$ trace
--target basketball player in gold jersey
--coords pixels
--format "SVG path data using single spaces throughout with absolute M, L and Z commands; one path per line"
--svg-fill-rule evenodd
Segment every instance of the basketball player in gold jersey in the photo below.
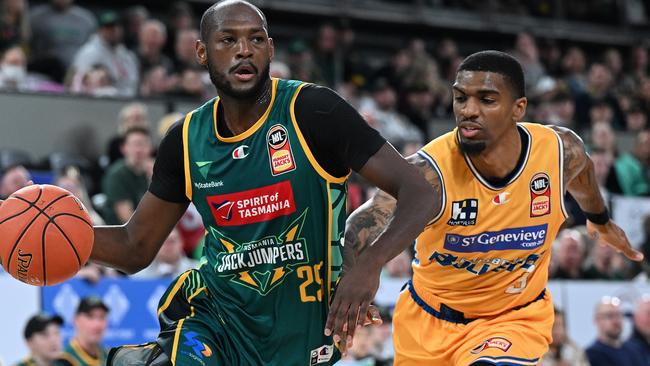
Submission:
M 565 190 L 572 194 L 588 218 L 587 228 L 590 235 L 622 252 L 630 259 L 640 261 L 644 256 L 631 248 L 623 231 L 610 220 L 595 179 L 593 165 L 580 138 L 568 129 L 531 123 L 517 123 L 524 117 L 527 105 L 522 68 L 514 58 L 502 52 L 484 51 L 468 56 L 459 67 L 453 89 L 453 106 L 457 128 L 429 143 L 409 159 L 425 176 L 438 194 L 433 197 L 421 197 L 438 212 L 417 239 L 412 279 L 401 293 L 396 305 L 394 320 L 395 366 L 420 365 L 536 365 L 550 344 L 554 312 L 550 294 L 546 289 L 552 242 L 566 217 L 563 201 Z M 376 239 L 391 220 L 396 200 L 381 190 L 349 218 L 345 238 L 345 250 L 358 252 L 358 260 L 382 262 L 406 249 Z M 366 304 L 367 299 L 354 294 L 354 289 L 376 289 L 377 279 L 354 272 L 360 266 L 354 266 L 340 281 L 325 328 L 347 341 L 354 333 L 358 304 Z

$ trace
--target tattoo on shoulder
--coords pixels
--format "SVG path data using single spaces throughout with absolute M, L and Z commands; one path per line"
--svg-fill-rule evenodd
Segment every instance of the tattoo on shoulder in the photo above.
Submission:
M 576 175 L 582 171 L 587 161 L 587 156 L 585 152 L 584 142 L 582 140 L 575 132 L 567 128 L 558 126 L 550 126 L 559 136 L 563 143 L 564 165 L 564 181 L 565 187 Z
M 431 163 L 418 154 L 417 153 L 408 157 L 407 160 L 418 169 L 433 188 L 435 192 L 437 199 L 431 200 L 436 205 L 434 212 L 436 212 L 436 216 L 441 211 L 443 189 L 442 180 L 438 172 L 431 164 Z

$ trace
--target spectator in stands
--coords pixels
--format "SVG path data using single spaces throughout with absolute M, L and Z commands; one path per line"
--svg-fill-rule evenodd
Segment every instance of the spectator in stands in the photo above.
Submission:
M 60 316 L 56 315 L 52 316 L 43 313 L 32 316 L 28 321 L 24 329 L 24 338 L 31 354 L 15 366 L 71 366 L 75 364 L 61 353 L 62 349 L 62 342 L 60 329 L 64 322 Z
M 550 113 L 548 117 L 548 122 L 555 125 L 575 129 L 575 103 L 572 97 L 566 91 L 559 91 L 554 95 L 550 101 Z
M 0 53 L 11 47 L 18 46 L 24 47 L 28 44 L 31 32 L 29 19 L 27 15 L 27 0 L 2 0 L 0 3 Z
M 314 62 L 319 70 L 319 74 L 322 79 L 312 81 L 326 86 L 333 87 L 341 80 L 342 74 L 342 62 L 341 55 L 338 49 L 340 46 L 338 31 L 332 24 L 323 24 L 319 29 L 315 47 L 314 48 Z
M 398 147 L 409 142 L 417 142 L 422 143 L 423 139 L 421 132 L 404 117 L 395 110 L 397 100 L 395 90 L 391 87 L 386 79 L 381 78 L 375 81 L 372 90 L 371 98 L 365 98 L 361 103 L 360 110 L 368 119 L 369 124 L 379 131 L 387 140 Z
M 609 71 L 611 75 L 613 80 L 612 85 L 616 92 L 620 92 L 624 87 L 623 61 L 620 51 L 615 48 L 609 48 L 604 51 L 603 56 L 603 61 L 605 66 Z
M 617 159 L 614 165 L 617 177 L 624 194 L 636 196 L 647 195 L 650 193 L 650 182 L 648 178 L 648 169 L 650 165 L 650 130 L 643 130 L 638 133 L 633 151 L 622 155 Z
M 634 327 L 633 332 L 629 339 L 625 342 L 624 347 L 630 352 L 638 355 L 642 360 L 642 365 L 650 365 L 650 295 L 644 294 L 637 303 L 634 313 L 633 320 Z
M 103 192 L 106 196 L 107 200 L 104 214 L 107 224 L 122 224 L 128 221 L 140 200 L 148 188 L 149 182 L 147 175 L 152 152 L 152 144 L 149 130 L 141 127 L 133 127 L 125 132 L 122 148 L 123 159 L 117 161 L 110 166 L 105 175 L 102 182 Z
M 173 95 L 185 98 L 192 99 L 199 101 L 206 99 L 206 89 L 202 78 L 204 73 L 198 70 L 189 68 L 182 71 L 179 77 L 176 88 L 173 92 Z M 209 96 L 213 98 L 213 95 Z
M 203 69 L 196 59 L 195 45 L 200 36 L 197 29 L 182 29 L 177 32 L 174 50 L 174 72 L 179 73 L 186 69 Z
M 616 297 L 604 296 L 596 306 L 595 311 L 594 318 L 598 331 L 597 339 L 586 351 L 591 366 L 601 366 L 624 365 L 629 366 L 644 365 L 636 354 L 631 353 L 624 347 L 621 338 L 623 327 L 623 313 L 620 307 L 621 303 L 620 299 Z
M 371 353 L 376 360 L 376 366 L 383 365 L 387 366 L 393 365 L 394 353 L 394 348 L 392 336 L 392 315 L 393 307 L 379 307 L 380 314 L 382 321 L 382 323 L 373 327 L 374 329 L 371 336 L 372 348 Z
M 590 149 L 598 148 L 603 150 L 615 157 L 618 155 L 618 150 L 616 140 L 616 136 L 610 124 L 606 122 L 596 122 L 591 129 L 590 143 L 589 145 Z
M 288 51 L 288 56 L 287 63 L 292 73 L 291 76 L 294 79 L 302 80 L 310 82 L 323 79 L 320 73 L 320 70 L 314 61 L 314 57 L 312 51 L 302 39 L 297 39 L 289 44 Z
M 583 51 L 578 47 L 569 47 L 562 60 L 562 67 L 564 74 L 564 79 L 566 82 L 570 92 L 574 96 L 584 93 L 587 89 L 587 79 L 585 74 L 587 62 Z
M 126 9 L 124 13 L 125 14 L 124 19 L 125 35 L 124 40 L 126 47 L 132 50 L 137 49 L 138 37 L 143 24 L 150 18 L 150 14 L 146 7 L 139 5 L 133 5 Z
M 149 123 L 148 110 L 145 104 L 137 102 L 133 102 L 128 104 L 121 109 L 118 116 L 117 125 L 117 135 L 113 136 L 109 141 L 107 151 L 108 159 L 107 166 L 124 157 L 121 151 L 125 133 L 131 128 L 138 127 L 148 129 L 149 127 Z
M 336 366 L 375 366 L 376 363 L 372 353 L 373 349 L 373 333 L 377 330 L 373 327 L 365 326 L 356 328 L 354 337 L 354 341 L 352 346 L 348 348 L 347 355 L 342 357 Z
M 540 79 L 546 75 L 545 69 L 540 60 L 537 45 L 532 35 L 526 32 L 521 32 L 516 36 L 515 48 L 512 52 L 512 55 L 521 63 L 524 73 L 524 77 L 526 84 L 526 89 L 527 93 L 531 92 Z
M 82 202 L 89 214 L 92 220 L 94 225 L 104 225 L 104 220 L 94 209 L 81 175 L 79 169 L 75 167 L 69 167 L 65 169 L 64 173 L 56 178 L 54 184 L 69 191 Z
M 589 128 L 596 120 L 590 115 L 592 107 L 596 104 L 606 104 L 611 108 L 612 114 L 612 124 L 615 129 L 619 130 L 623 130 L 625 126 L 624 116 L 617 99 L 612 93 L 612 76 L 608 68 L 601 63 L 593 63 L 589 70 L 586 91 L 576 96 L 576 118 L 579 128 Z
M 137 57 L 122 44 L 123 31 L 118 14 L 112 10 L 99 15 L 99 30 L 80 49 L 75 56 L 72 68 L 73 75 L 72 92 L 78 92 L 81 81 L 87 71 L 96 65 L 102 65 L 106 67 L 115 83 L 119 96 L 128 97 L 134 97 L 138 91 L 139 71 Z
M 179 36 L 183 30 L 196 29 L 192 7 L 187 2 L 181 1 L 176 2 L 172 3 L 169 9 L 169 13 L 167 27 L 169 36 L 165 48 L 165 54 L 173 54 L 175 46 L 177 45 L 177 36 Z M 192 42 L 192 47 L 195 47 L 195 41 L 199 38 L 197 37 Z
M 439 64 L 440 75 L 446 82 L 451 83 L 454 79 L 455 81 L 457 66 L 462 58 L 458 51 L 458 47 L 456 41 L 450 38 L 445 38 L 441 40 L 436 49 L 436 58 Z
M 27 72 L 27 60 L 24 51 L 18 46 L 14 46 L 5 51 L 0 62 L 0 90 L 8 91 L 33 92 L 62 92 L 65 90 L 63 86 L 49 81 L 45 78 L 38 75 Z
M 108 69 L 102 65 L 95 65 L 82 76 L 81 83 L 78 87 L 78 89 L 73 91 L 86 95 L 96 97 L 113 97 L 118 96 L 118 91 Z
M 560 232 L 554 246 L 556 249 L 554 261 L 556 262 L 556 266 L 555 271 L 552 277 L 558 279 L 579 279 L 583 278 L 583 264 L 586 250 L 584 240 L 581 234 L 577 230 L 571 229 L 565 229 Z
M 137 55 L 140 63 L 140 74 L 143 75 L 154 67 L 159 66 L 163 67 L 170 73 L 173 69 L 173 61 L 162 52 L 167 38 L 167 31 L 164 24 L 158 20 L 154 19 L 145 21 L 140 30 Z
M 17 165 L 8 167 L 3 173 L 0 179 L 0 199 L 5 199 L 18 190 L 30 184 L 31 184 L 31 175 L 23 165 Z
M 613 193 L 621 193 L 620 186 L 617 179 L 616 174 L 613 168 L 614 159 L 611 153 L 603 149 L 595 147 L 590 150 L 590 156 L 594 165 L 594 173 L 603 197 L 608 208 L 612 192 Z
M 30 15 L 32 28 L 31 57 L 33 65 L 33 69 L 47 75 L 57 82 L 63 82 L 65 72 L 72 64 L 74 56 L 79 49 L 91 36 L 97 28 L 97 20 L 91 12 L 79 6 L 73 4 L 74 0 L 50 0 L 49 4 L 44 4 L 33 9 Z
M 626 279 L 626 263 L 619 252 L 607 245 L 602 245 L 598 243 L 594 243 L 591 253 L 591 265 L 584 271 L 584 279 L 607 280 L 621 280 Z
M 539 366 L 590 366 L 584 350 L 568 337 L 566 328 L 565 313 L 556 306 L 554 310 L 555 315 L 552 330 L 552 342 L 549 347 L 549 351 L 544 355 Z
M 164 242 L 152 263 L 146 268 L 133 276 L 136 278 L 175 278 L 187 270 L 197 267 L 198 262 L 187 257 L 183 249 L 183 241 L 177 228 L 175 227 Z
M 627 75 L 626 83 L 630 85 L 633 88 L 638 88 L 640 85 L 642 80 L 646 79 L 648 75 L 648 63 L 649 65 L 648 49 L 643 45 L 636 45 L 631 49 L 630 58 L 630 70 Z
M 626 111 L 626 115 L 627 131 L 634 132 L 638 132 L 647 128 L 648 127 L 647 122 L 648 115 L 647 115 L 645 110 L 639 105 L 635 103 Z
M 101 299 L 93 296 L 83 298 L 78 305 L 74 319 L 74 334 L 64 349 L 64 355 L 68 358 L 74 359 L 79 366 L 89 366 L 104 365 L 107 357 L 107 351 L 102 344 L 104 335 L 107 328 L 109 308 Z
M 159 65 L 153 67 L 146 72 L 140 87 L 140 96 L 145 97 L 161 97 L 172 93 L 177 87 L 179 83 L 179 77 L 175 74 L 170 74 L 164 66 Z
M 432 123 L 435 116 L 434 112 L 436 100 L 429 86 L 425 83 L 416 83 L 407 87 L 404 97 L 405 103 L 402 109 L 402 113 L 408 118 L 410 122 L 418 128 L 422 134 L 425 141 L 429 141 L 429 125 Z

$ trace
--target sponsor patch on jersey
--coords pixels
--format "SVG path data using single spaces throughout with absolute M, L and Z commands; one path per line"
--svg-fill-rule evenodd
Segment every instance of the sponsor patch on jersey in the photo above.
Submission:
M 510 341 L 505 338 L 501 337 L 493 337 L 484 341 L 472 350 L 471 351 L 472 354 L 477 354 L 488 348 L 494 348 L 502 350 L 504 352 L 508 351 L 512 344 Z
M 236 160 L 238 160 L 243 159 L 247 157 L 249 153 L 249 146 L 247 145 L 242 145 L 233 150 L 232 154 L 232 158 Z
M 216 222 L 217 226 L 238 226 L 268 221 L 277 217 L 288 215 L 295 212 L 296 208 L 291 184 L 289 180 L 267 186 L 249 190 L 214 196 L 208 196 L 207 200 L 214 218 Z
M 478 214 L 478 200 L 471 198 L 466 200 L 456 201 L 452 202 L 451 218 L 448 220 L 447 224 L 451 226 L 466 226 L 475 225 Z
M 535 174 L 531 179 L 530 186 L 530 193 L 531 197 L 530 208 L 530 217 L 540 217 L 549 214 L 551 210 L 551 189 L 549 176 L 545 173 L 539 173 Z
M 309 262 L 308 246 L 302 230 L 307 218 L 308 208 L 302 214 L 278 232 L 248 241 L 242 241 L 231 238 L 217 228 L 209 226 L 208 231 L 216 241 L 216 245 L 220 250 L 214 259 L 213 268 L 215 274 L 235 284 L 242 286 L 265 296 L 280 285 L 297 267 Z M 322 282 L 319 277 L 315 277 L 317 284 Z
M 495 196 L 494 197 L 491 202 L 495 205 L 502 205 L 510 201 L 509 196 L 512 194 L 509 192 L 502 192 Z
M 269 161 L 272 175 L 275 176 L 295 170 L 296 167 L 292 152 L 287 130 L 282 124 L 276 124 L 270 128 L 267 134 L 267 144 L 269 157 Z
M 310 354 L 310 366 L 329 361 L 332 357 L 334 353 L 333 345 L 324 345 L 320 347 L 311 351 Z
M 495 250 L 527 250 L 534 249 L 543 245 L 546 239 L 547 231 L 547 224 L 517 228 L 512 228 L 491 232 L 487 232 L 471 235 L 465 235 L 446 233 L 444 241 L 444 248 L 450 250 L 457 252 L 487 252 Z

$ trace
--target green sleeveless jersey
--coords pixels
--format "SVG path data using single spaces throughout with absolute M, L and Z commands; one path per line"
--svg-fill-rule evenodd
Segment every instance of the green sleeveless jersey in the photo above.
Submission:
M 217 98 L 185 116 L 183 134 L 186 192 L 201 214 L 207 231 L 203 262 L 200 270 L 215 301 L 221 322 L 246 362 L 269 365 L 317 365 L 333 363 L 339 356 L 332 346 L 332 339 L 323 335 L 330 297 L 341 269 L 342 261 L 340 245 L 344 230 L 346 211 L 346 178 L 333 178 L 318 165 L 301 133 L 294 114 L 294 103 L 303 83 L 295 81 L 273 79 L 271 103 L 265 113 L 250 129 L 235 137 L 222 137 L 217 130 Z

